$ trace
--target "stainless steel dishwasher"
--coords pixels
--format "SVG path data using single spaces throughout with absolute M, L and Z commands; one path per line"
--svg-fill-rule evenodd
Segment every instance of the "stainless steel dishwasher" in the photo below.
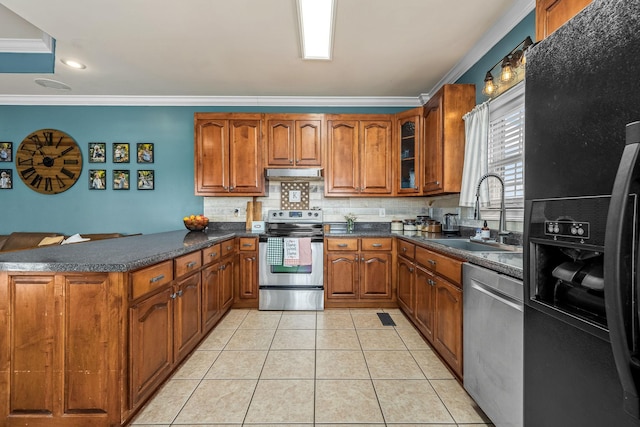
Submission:
M 481 408 L 497 427 L 514 427 L 523 425 L 523 285 L 521 281 L 466 262 L 463 266 L 463 315 L 464 387 Z

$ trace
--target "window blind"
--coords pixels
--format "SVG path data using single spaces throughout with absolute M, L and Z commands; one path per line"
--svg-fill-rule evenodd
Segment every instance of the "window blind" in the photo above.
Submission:
M 525 124 L 524 81 L 490 103 L 488 146 L 488 172 L 497 174 L 503 178 L 505 190 L 505 203 L 508 208 L 522 208 L 524 204 L 524 128 Z M 497 180 L 488 179 L 487 183 L 489 187 L 489 199 L 488 208 L 500 208 L 500 185 Z

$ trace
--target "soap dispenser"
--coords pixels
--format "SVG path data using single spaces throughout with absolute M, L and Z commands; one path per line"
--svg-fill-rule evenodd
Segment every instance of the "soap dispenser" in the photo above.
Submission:
M 489 228 L 486 220 L 484 220 L 484 222 L 483 226 L 481 230 L 481 238 L 484 239 L 489 239 L 490 237 L 490 230 Z

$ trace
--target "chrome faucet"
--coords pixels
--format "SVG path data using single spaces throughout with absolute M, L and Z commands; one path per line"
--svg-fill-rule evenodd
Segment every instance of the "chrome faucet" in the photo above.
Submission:
M 512 233 L 506 230 L 506 217 L 505 194 L 504 182 L 502 178 L 498 175 L 493 173 L 487 173 L 480 178 L 477 185 L 476 194 L 476 198 L 474 214 L 474 219 L 481 220 L 480 207 L 480 187 L 483 181 L 490 177 L 498 179 L 501 185 L 501 201 L 499 225 L 498 236 L 499 234 L 499 242 L 504 243 L 504 237 Z

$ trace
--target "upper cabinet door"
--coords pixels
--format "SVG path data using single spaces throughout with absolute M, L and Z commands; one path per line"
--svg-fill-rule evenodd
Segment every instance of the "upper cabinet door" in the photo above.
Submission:
M 422 174 L 420 173 L 422 169 L 421 149 L 422 145 L 422 122 L 423 108 L 419 107 L 396 114 L 397 123 L 396 134 L 394 141 L 394 149 L 395 179 L 396 190 L 398 195 L 420 195 L 422 191 Z
M 194 135 L 195 159 L 194 163 L 195 173 L 195 194 L 199 196 L 232 195 L 264 195 L 262 128 L 261 114 L 227 113 L 195 113 L 194 118 L 195 124 Z
M 228 127 L 229 125 L 228 120 L 220 119 L 196 119 L 195 126 L 195 195 L 207 195 L 213 193 L 223 193 L 228 191 L 229 183 Z
M 323 128 L 324 114 L 265 114 L 266 159 L 268 167 L 322 167 L 322 162 Z
M 443 159 L 443 153 L 442 98 L 438 96 L 429 100 L 424 109 L 424 161 L 423 192 L 426 193 L 442 191 Z
M 354 194 L 358 192 L 360 187 L 359 176 L 359 124 L 358 120 L 346 120 L 337 118 L 327 120 L 327 155 L 325 185 L 325 192 L 328 194 Z
M 429 195 L 459 193 L 461 185 L 465 145 L 465 131 L 463 115 L 472 110 L 475 105 L 475 84 L 452 84 L 443 86 L 425 105 L 423 109 L 423 136 L 423 195 Z
M 230 123 L 230 146 L 229 150 L 230 192 L 246 194 L 260 193 L 264 193 L 264 183 L 261 138 L 261 120 L 243 120 L 232 120 Z
M 587 6 L 593 0 L 536 0 L 536 37 L 537 41 L 541 41 L 569 20 Z
M 373 194 L 392 194 L 392 120 L 376 120 L 374 121 L 364 120 L 360 122 L 360 134 L 361 138 L 360 145 L 360 193 Z
M 267 160 L 268 166 L 293 166 L 294 160 L 295 139 L 294 126 L 294 120 L 265 119 L 266 123 L 267 153 Z
M 294 163 L 296 166 L 309 167 L 320 167 L 322 164 L 322 127 L 323 120 L 319 118 L 312 120 L 295 120 L 295 156 Z

